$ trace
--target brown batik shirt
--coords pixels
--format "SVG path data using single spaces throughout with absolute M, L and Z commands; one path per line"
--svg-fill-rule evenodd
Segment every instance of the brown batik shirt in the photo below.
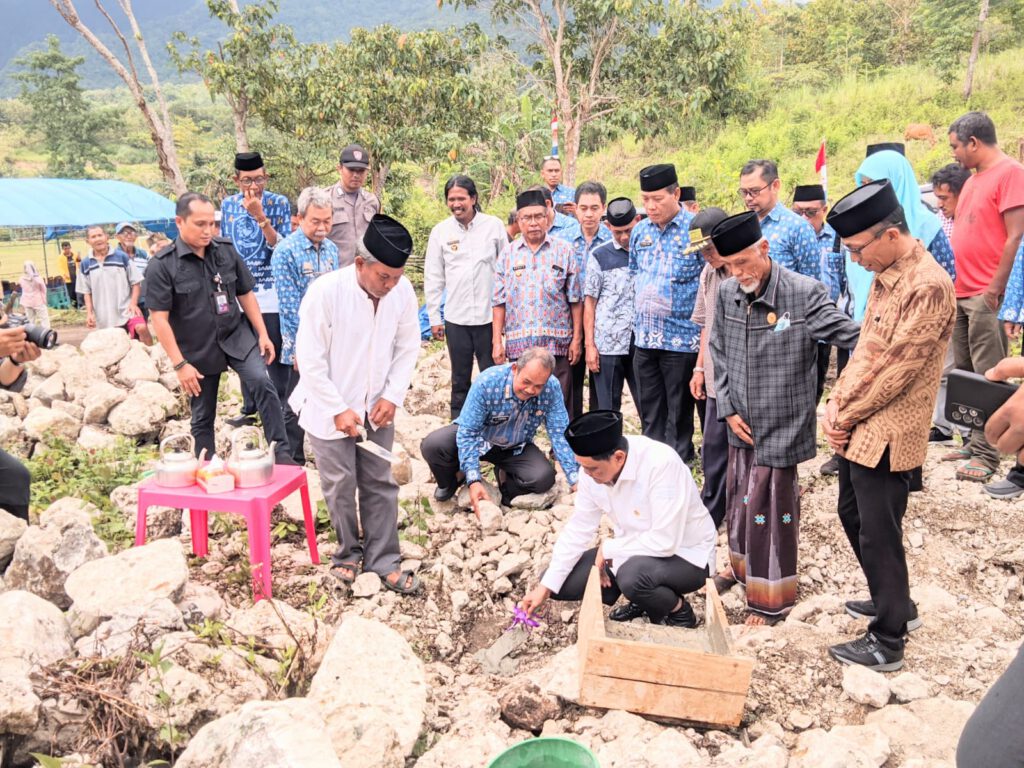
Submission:
M 954 287 L 950 277 L 918 240 L 912 249 L 875 277 L 856 349 L 831 395 L 838 405 L 837 425 L 853 431 L 844 455 L 850 461 L 869 467 L 876 467 L 888 447 L 891 471 L 907 471 L 922 465 L 926 454 L 929 430 L 947 346 L 952 332 L 956 310 Z

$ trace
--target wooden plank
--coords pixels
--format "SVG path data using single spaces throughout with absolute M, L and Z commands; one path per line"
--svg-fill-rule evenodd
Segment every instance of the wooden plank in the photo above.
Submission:
M 635 713 L 665 717 L 724 727 L 738 727 L 742 720 L 746 697 L 742 694 L 714 692 L 605 677 L 583 673 L 582 678 L 579 704 L 610 709 L 621 709 Z
M 585 666 L 585 662 L 590 642 L 595 639 L 603 639 L 605 635 L 603 605 L 601 600 L 600 577 L 597 567 L 593 567 L 588 578 L 588 582 L 581 605 L 578 620 L 577 634 L 578 664 L 581 684 Z
M 679 647 L 611 638 L 590 638 L 583 661 L 584 671 L 588 674 L 630 681 L 650 682 L 670 686 L 678 686 L 712 692 L 735 693 L 745 697 L 747 692 L 754 663 L 752 659 L 714 655 Z
M 709 578 L 706 582 L 706 593 L 705 626 L 711 649 L 716 655 L 729 656 L 733 650 L 729 632 L 729 623 L 713 580 Z

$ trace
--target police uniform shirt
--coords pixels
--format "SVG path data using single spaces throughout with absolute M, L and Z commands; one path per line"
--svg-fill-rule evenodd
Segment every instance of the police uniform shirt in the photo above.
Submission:
M 168 311 L 171 328 L 183 357 L 202 374 L 217 374 L 227 369 L 227 357 L 244 359 L 257 343 L 256 335 L 239 308 L 236 297 L 252 292 L 255 280 L 228 238 L 215 237 L 207 247 L 204 260 L 200 258 L 179 238 L 152 258 L 146 270 L 147 304 L 151 311 Z M 222 290 L 226 294 L 226 312 L 218 315 L 216 294 Z
M 327 237 L 337 246 L 339 254 L 339 268 L 343 268 L 354 263 L 356 244 L 363 237 L 373 216 L 380 211 L 380 202 L 374 194 L 363 188 L 354 193 L 346 193 L 340 181 L 327 189 L 332 201 L 332 226 Z

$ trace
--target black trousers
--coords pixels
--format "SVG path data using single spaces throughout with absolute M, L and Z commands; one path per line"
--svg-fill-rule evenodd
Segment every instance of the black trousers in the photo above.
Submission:
M 578 362 L 571 366 L 571 409 L 567 405 L 570 420 L 582 415 L 583 411 L 583 396 L 584 382 L 587 372 L 585 358 L 584 354 Z
M 957 750 L 957 768 L 1020 768 L 1024 763 L 1024 646 L 1004 673 L 999 677 L 980 702 L 967 722 L 961 734 Z
M 471 385 L 474 356 L 481 372 L 493 365 L 492 352 L 492 324 L 476 325 L 459 325 L 445 320 L 445 339 L 450 358 L 452 383 L 451 394 L 451 416 L 453 420 L 459 416 Z
M 563 395 L 563 401 L 567 412 L 571 421 L 571 416 L 574 407 L 573 398 L 573 369 L 569 362 L 567 357 L 555 356 L 555 369 L 553 374 L 559 382 L 560 387 Z
M 596 397 L 596 405 L 597 409 L 621 411 L 621 402 L 624 383 L 628 385 L 634 401 L 639 409 L 639 394 L 633 364 L 635 350 L 632 347 L 628 355 L 600 355 L 600 370 L 592 375 L 592 392 Z
M 518 454 L 512 449 L 492 448 L 481 456 L 481 461 L 488 461 L 506 474 L 504 482 L 499 484 L 503 504 L 507 505 L 517 496 L 532 493 L 544 493 L 554 485 L 556 477 L 552 464 L 535 444 L 528 442 Z M 430 468 L 440 488 L 453 488 L 457 483 L 456 473 L 461 469 L 456 439 L 458 428 L 456 423 L 434 431 L 421 442 L 421 455 Z
M 276 390 L 279 402 L 284 403 L 287 396 L 292 365 L 280 363 L 280 356 L 282 348 L 282 338 L 280 328 L 279 313 L 263 313 L 262 317 L 269 337 L 275 349 L 275 361 L 266 366 L 267 372 Z M 243 415 L 255 415 L 258 410 L 255 400 L 243 381 L 242 386 L 243 403 L 242 410 Z
M 29 469 L 18 459 L 0 448 L 0 508 L 14 516 L 29 521 L 30 488 L 31 478 Z
M 262 421 L 267 442 L 276 442 L 276 463 L 292 464 L 281 403 L 274 385 L 269 378 L 267 367 L 259 353 L 258 346 L 254 346 L 245 359 L 228 357 L 228 364 L 238 375 L 244 387 L 248 387 Z M 200 395 L 191 397 L 191 432 L 194 438 L 197 456 L 205 448 L 207 460 L 215 453 L 215 438 L 214 427 L 220 378 L 219 374 L 205 374 L 200 383 Z
M 607 571 L 612 583 L 611 587 L 602 587 L 602 602 L 606 605 L 613 605 L 621 594 L 641 608 L 645 610 L 652 621 L 661 621 L 674 609 L 680 598 L 703 587 L 709 573 L 707 567 L 699 568 L 683 558 L 674 555 L 669 557 L 633 556 L 617 568 L 617 574 Z M 577 601 L 582 599 L 597 552 L 596 547 L 583 553 L 566 579 L 558 593 L 552 595 L 552 599 L 566 601 Z
M 639 408 L 644 436 L 672 446 L 683 460 L 689 464 L 694 461 L 695 454 L 693 442 L 695 405 L 703 420 L 704 401 L 695 401 L 688 386 L 697 360 L 697 353 L 689 353 L 637 348 L 634 359 L 635 374 L 640 396 Z
M 876 468 L 870 468 L 839 457 L 839 487 L 838 514 L 854 553 L 867 579 L 870 594 L 878 613 L 868 627 L 881 641 L 894 648 L 902 648 L 910 609 L 909 579 L 903 542 L 902 521 L 906 510 L 911 478 L 910 471 L 894 472 L 890 470 L 889 452 L 886 448 Z
M 819 342 L 818 346 L 817 367 L 816 403 L 820 402 L 822 396 L 830 362 L 832 345 Z M 850 350 L 836 347 L 837 359 L 837 376 L 842 373 L 850 358 Z
M 298 417 L 288 404 L 288 400 L 294 391 L 300 379 L 300 373 L 292 367 L 290 371 L 289 380 L 282 406 L 283 410 L 285 427 L 290 453 L 293 461 L 300 466 L 304 465 L 306 461 L 304 449 L 305 433 L 298 422 Z
M 701 496 L 702 501 L 708 510 L 717 529 L 726 515 L 726 481 L 728 465 L 728 427 L 725 421 L 718 420 L 716 399 L 710 397 L 706 400 L 705 417 L 702 424 L 703 430 L 703 439 L 701 449 L 702 470 L 704 480 Z

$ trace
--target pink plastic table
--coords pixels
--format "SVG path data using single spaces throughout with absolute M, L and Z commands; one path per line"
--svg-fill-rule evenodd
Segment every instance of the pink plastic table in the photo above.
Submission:
M 189 510 L 193 555 L 205 557 L 208 551 L 208 510 L 241 514 L 247 521 L 254 602 L 271 595 L 270 517 L 273 507 L 296 490 L 300 491 L 306 536 L 312 562 L 320 564 L 305 469 L 290 465 L 275 465 L 272 481 L 264 486 L 240 489 L 221 494 L 207 494 L 199 485 L 177 488 L 170 488 L 157 485 L 153 478 L 146 479 L 139 487 L 135 546 L 145 543 L 147 510 L 151 506 L 164 506 Z

